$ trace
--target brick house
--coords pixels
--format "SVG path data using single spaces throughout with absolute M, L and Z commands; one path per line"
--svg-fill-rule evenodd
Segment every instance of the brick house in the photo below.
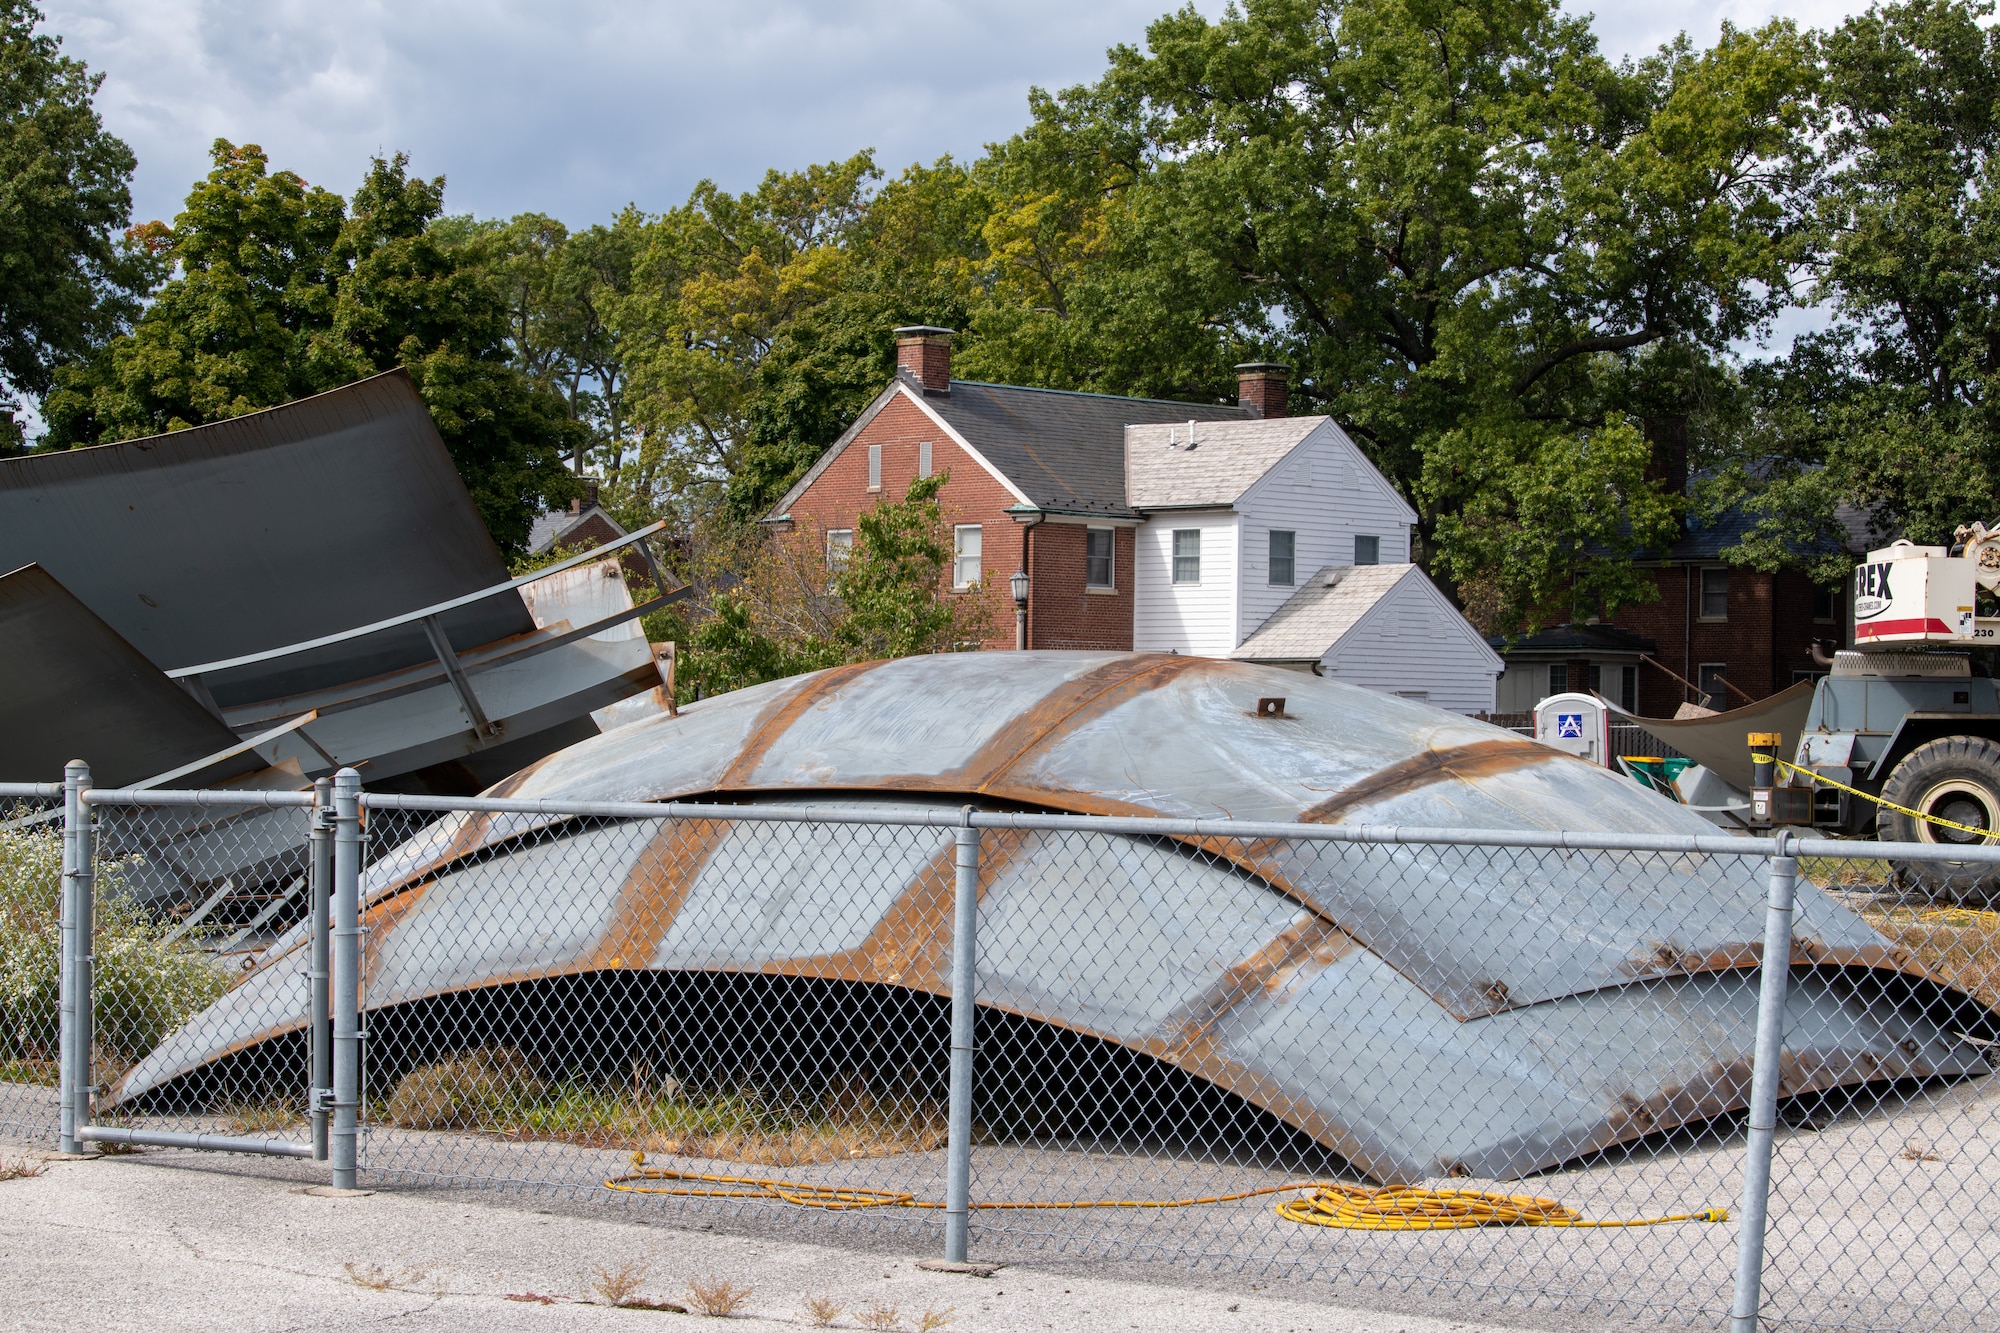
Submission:
M 1437 699 L 1468 712 L 1489 709 L 1500 662 L 1409 558 L 1413 510 L 1329 417 L 1288 417 L 1286 368 L 1264 362 L 1240 365 L 1237 405 L 1191 404 L 963 381 L 951 378 L 951 330 L 898 328 L 898 374 L 774 507 L 765 523 L 822 532 L 830 563 L 851 547 L 856 516 L 875 503 L 900 497 L 915 478 L 949 472 L 939 498 L 953 530 L 953 591 L 988 599 L 992 649 L 1018 646 L 1012 575 L 1028 575 L 1023 648 L 1170 652 L 1218 657 L 1248 656 L 1380 688 Z M 1393 576 L 1355 580 L 1332 598 L 1336 567 L 1394 565 Z M 1287 606 L 1283 645 L 1250 641 Z
M 1849 642 L 1851 626 L 1845 588 L 1820 588 L 1795 570 L 1769 574 L 1725 564 L 1720 553 L 1740 540 L 1755 517 L 1733 510 L 1708 523 L 1690 519 L 1681 537 L 1662 555 L 1637 562 L 1659 591 L 1655 601 L 1625 606 L 1605 622 L 1559 626 L 1511 644 L 1492 639 L 1509 663 L 1498 687 L 1500 712 L 1526 712 L 1548 694 L 1591 688 L 1642 716 L 1672 717 L 1684 702 L 1718 710 L 1735 708 L 1827 672 L 1813 654 L 1816 641 L 1825 649 Z

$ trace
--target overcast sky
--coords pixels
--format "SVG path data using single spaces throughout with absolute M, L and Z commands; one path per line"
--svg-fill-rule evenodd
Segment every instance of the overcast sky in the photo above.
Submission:
M 575 226 L 605 219 L 629 201 L 654 211 L 679 203 L 704 176 L 735 190 L 751 187 L 768 167 L 792 168 L 873 147 L 887 170 L 948 153 L 964 158 L 1021 127 L 1030 85 L 1057 88 L 1096 77 L 1112 43 L 1142 43 L 1145 26 L 1174 0 L 736 0 L 732 3 L 616 0 L 43 0 L 50 29 L 105 79 L 98 104 L 108 124 L 136 150 L 135 217 L 171 219 L 217 137 L 263 144 L 274 163 L 347 195 L 374 152 L 407 150 L 418 173 L 448 176 L 447 208 L 491 217 L 538 209 Z M 1609 54 L 1645 53 L 1683 29 L 1707 43 L 1725 19 L 1747 26 L 1779 13 L 1822 26 L 1861 6 L 1837 0 L 1600 0 L 1596 27 Z M 1219 13 L 1221 0 L 1197 0 L 1202 12 Z

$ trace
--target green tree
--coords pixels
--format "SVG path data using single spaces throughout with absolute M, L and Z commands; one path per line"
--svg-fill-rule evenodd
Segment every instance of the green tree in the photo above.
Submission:
M 996 302 L 975 313 L 968 364 L 1027 382 L 1210 399 L 1228 395 L 1230 363 L 1254 357 L 1292 362 L 1296 402 L 1333 413 L 1415 505 L 1431 561 L 1488 624 L 1506 628 L 1647 595 L 1628 558 L 1672 536 L 1679 480 L 1658 475 L 1654 439 L 1683 429 L 1692 404 L 1660 400 L 1692 361 L 1711 367 L 1783 305 L 1798 246 L 1798 201 L 1811 182 L 1812 44 L 1787 23 L 1724 35 L 1713 49 L 1696 53 L 1685 40 L 1636 65 L 1613 66 L 1599 54 L 1586 22 L 1539 0 L 1251 0 L 1214 22 L 1186 9 L 1151 26 L 1147 51 L 1118 47 L 1098 84 L 1035 100 L 1035 122 L 987 167 L 1001 197 L 988 231 Z
M 103 77 L 60 52 L 59 38 L 35 32 L 44 15 L 26 0 L 0 0 L 0 406 L 8 415 L 0 434 L 0 450 L 18 448 L 23 441 L 14 413 L 27 397 L 41 398 L 53 388 L 56 368 L 86 354 L 137 314 L 137 299 L 148 283 L 148 252 L 119 244 L 130 219 L 130 180 L 136 162 L 128 146 L 105 130 L 92 102 Z
M 1831 582 L 1846 569 L 1844 514 L 1860 513 L 1877 542 L 1902 534 L 1926 543 L 1948 543 L 1956 526 L 2000 509 L 2000 178 L 2000 36 L 1990 24 L 1992 5 L 1945 0 L 1874 6 L 1824 38 L 1828 174 L 1812 222 L 1814 293 L 1837 316 L 1831 328 L 1800 339 L 1786 358 L 1748 370 L 1754 417 L 1736 458 L 1710 484 L 1712 504 L 1746 501 L 1763 516 L 1734 556 L 1758 567 L 1802 566 Z
M 444 180 L 411 177 L 404 156 L 375 160 L 351 204 L 289 172 L 271 172 L 262 149 L 218 140 L 210 174 L 194 187 L 171 228 L 153 223 L 139 233 L 171 274 L 130 333 L 111 339 L 89 363 L 65 369 L 47 405 L 51 444 L 76 445 L 161 433 L 260 410 L 399 366 L 409 370 L 490 531 L 504 548 L 523 545 L 535 510 L 570 498 L 576 485 L 562 462 L 583 432 L 556 391 L 537 383 L 514 362 L 503 286 L 486 268 L 493 247 L 464 244 L 464 230 L 441 218 Z

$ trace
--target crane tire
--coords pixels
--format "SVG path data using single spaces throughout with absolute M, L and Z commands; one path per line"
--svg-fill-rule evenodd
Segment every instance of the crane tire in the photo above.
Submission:
M 1933 740 L 1911 751 L 1892 770 L 1881 791 L 1884 800 L 1963 825 L 1994 831 L 1984 838 L 1881 807 L 1877 812 L 1876 835 L 1879 840 L 1974 846 L 2000 844 L 2000 745 L 1984 737 L 1961 735 Z M 1956 899 L 2000 896 L 2000 874 L 1994 866 L 1973 862 L 1931 862 L 1901 861 L 1893 863 L 1903 886 Z

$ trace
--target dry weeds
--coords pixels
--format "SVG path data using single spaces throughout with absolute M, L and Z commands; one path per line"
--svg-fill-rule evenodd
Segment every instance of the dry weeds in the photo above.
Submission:
M 691 1304 L 698 1313 L 709 1317 L 726 1318 L 736 1313 L 746 1305 L 755 1289 L 748 1287 L 738 1287 L 726 1280 L 714 1276 L 702 1279 L 691 1279 L 687 1285 Z
M 942 1309 L 928 1308 L 918 1317 L 917 1327 L 918 1333 L 933 1333 L 953 1322 L 956 1307 L 946 1307 Z
M 45 1172 L 47 1164 L 25 1158 L 18 1159 L 0 1159 L 0 1182 L 37 1177 Z
M 230 1131 L 240 1135 L 249 1135 L 290 1130 L 304 1123 L 305 1117 L 293 1106 L 283 1103 L 273 1103 L 231 1105 L 224 1112 Z
M 855 1319 L 860 1326 L 875 1333 L 901 1333 L 902 1329 L 900 1306 L 877 1299 L 855 1313 Z
M 1943 1159 L 1928 1146 L 1911 1141 L 1907 1143 L 1899 1155 L 1902 1160 L 1914 1162 L 1937 1162 Z
M 412 1267 L 400 1270 L 391 1270 L 375 1264 L 358 1264 L 349 1262 L 343 1265 L 349 1279 L 357 1285 L 375 1291 L 401 1290 L 408 1291 L 427 1284 L 434 1288 L 434 1294 L 442 1294 L 442 1282 L 429 1269 Z
M 844 1312 L 844 1307 L 830 1297 L 822 1296 L 809 1296 L 804 1299 L 802 1307 L 808 1319 L 814 1326 L 824 1328 L 832 1326 Z
M 650 1270 L 647 1264 L 629 1261 L 614 1268 L 599 1265 L 593 1269 L 591 1285 L 604 1301 L 613 1306 L 624 1306 L 642 1286 Z
M 1959 908 L 1894 908 L 1863 910 L 1864 919 L 1910 953 L 1927 969 L 1990 1007 L 2000 1009 L 2000 913 Z

